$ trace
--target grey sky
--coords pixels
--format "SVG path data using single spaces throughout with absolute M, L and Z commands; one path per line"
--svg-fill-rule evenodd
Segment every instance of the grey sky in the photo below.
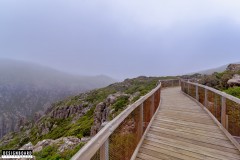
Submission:
M 0 0 L 0 58 L 6 58 L 17 59 L 34 62 L 45 65 L 65 71 L 73 73 L 89 75 L 104 74 L 117 78 L 121 78 L 133 77 L 141 75 L 170 75 L 187 73 L 219 66 L 231 62 L 240 62 L 240 0 L 142 0 L 30 0 Z

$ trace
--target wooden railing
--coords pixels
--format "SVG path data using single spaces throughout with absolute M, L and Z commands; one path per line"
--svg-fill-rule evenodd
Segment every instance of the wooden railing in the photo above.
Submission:
M 136 149 L 139 145 L 139 142 L 144 138 L 142 138 L 145 132 L 149 127 L 149 124 L 152 118 L 155 114 L 159 107 L 160 99 L 162 84 L 163 83 L 165 87 L 175 86 L 176 80 L 168 80 L 168 84 L 166 80 L 163 82 L 161 82 L 150 92 L 128 107 L 121 113 L 115 118 L 104 126 L 91 140 L 72 157 L 72 160 L 110 160 L 108 159 L 117 160 L 130 160 L 134 154 Z M 178 85 L 180 84 L 178 79 Z
M 210 87 L 195 83 L 185 81 L 181 81 L 181 87 L 182 91 L 190 96 L 195 99 L 204 106 L 206 107 L 206 108 L 217 120 L 234 138 L 238 139 L 239 136 L 240 138 L 240 99 L 237 98 L 225 93 Z
M 165 80 L 161 80 L 162 85 L 163 89 L 165 87 L 171 87 L 180 86 L 180 82 L 182 82 L 178 79 L 169 79 Z

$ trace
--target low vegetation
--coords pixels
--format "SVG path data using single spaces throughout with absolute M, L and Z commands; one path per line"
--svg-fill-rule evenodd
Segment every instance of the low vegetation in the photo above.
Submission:
M 226 90 L 223 91 L 229 94 L 238 98 L 240 98 L 240 87 L 232 87 L 234 88 L 229 88 Z
M 113 118 L 124 110 L 128 104 L 135 102 L 139 98 L 147 93 L 155 87 L 160 79 L 165 79 L 176 78 L 174 77 L 139 77 L 132 79 L 127 79 L 120 83 L 115 83 L 104 88 L 94 90 L 68 98 L 62 101 L 57 102 L 51 105 L 51 108 L 49 108 L 44 116 L 34 124 L 33 123 L 31 127 L 23 129 L 19 132 L 9 134 L 0 140 L 0 150 L 5 149 L 17 149 L 29 142 L 30 142 L 34 145 L 41 141 L 45 139 L 57 139 L 61 137 L 73 136 L 81 139 L 83 137 L 89 137 L 94 120 L 94 111 L 97 104 L 106 100 L 109 95 L 119 92 L 123 93 L 123 96 L 118 97 L 114 104 L 110 107 L 114 110 L 114 115 L 109 115 L 111 120 Z M 84 144 L 80 144 L 73 150 L 68 150 L 61 154 L 56 150 L 56 146 L 51 146 L 45 147 L 41 152 L 35 153 L 36 159 L 68 159 L 81 148 Z M 53 112 L 58 109 L 66 109 L 79 106 L 81 105 L 88 110 L 84 115 L 73 114 L 65 118 L 55 118 L 49 115 Z M 46 126 L 49 131 L 42 135 L 42 126 Z M 134 94 L 137 94 L 130 102 L 129 97 Z

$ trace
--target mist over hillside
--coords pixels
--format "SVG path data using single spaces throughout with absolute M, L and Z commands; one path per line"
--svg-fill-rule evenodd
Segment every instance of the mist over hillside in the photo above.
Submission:
M 0 60 L 0 127 L 0 137 L 1 137 L 10 131 L 14 131 L 18 130 L 20 126 L 27 122 L 30 119 L 34 119 L 34 116 L 39 116 L 40 112 L 47 108 L 52 103 L 56 101 L 67 97 L 73 95 L 89 90 L 96 88 L 100 88 L 108 85 L 116 81 L 109 77 L 103 75 L 97 76 L 81 76 L 73 75 L 59 71 L 43 66 L 31 63 L 13 60 Z M 36 114 L 34 113 L 39 112 Z
M 214 68 L 211 68 L 206 70 L 202 70 L 194 73 L 197 73 L 209 75 L 213 74 L 215 72 L 221 72 L 225 71 L 227 67 L 227 66 L 231 63 L 227 64 Z M 236 62 L 233 64 L 240 64 L 240 62 Z

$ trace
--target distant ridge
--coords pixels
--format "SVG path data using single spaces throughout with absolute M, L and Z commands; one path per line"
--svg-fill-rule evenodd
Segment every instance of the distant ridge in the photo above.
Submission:
M 4 59 L 0 59 L 0 127 L 0 138 L 11 131 L 17 131 L 22 124 L 21 123 L 30 119 L 34 119 L 35 113 L 41 112 L 47 108 L 52 103 L 67 97 L 71 96 L 90 90 L 107 86 L 117 81 L 105 75 L 89 76 L 84 76 L 74 75 L 56 70 L 51 68 L 36 64 L 22 61 Z
M 221 72 L 225 71 L 228 65 L 233 64 L 240 64 L 240 62 L 235 62 L 237 63 L 231 63 L 224 65 L 223 65 L 219 67 L 214 68 L 201 71 L 195 72 L 196 73 L 204 74 L 209 75 L 214 73 L 215 72 Z

